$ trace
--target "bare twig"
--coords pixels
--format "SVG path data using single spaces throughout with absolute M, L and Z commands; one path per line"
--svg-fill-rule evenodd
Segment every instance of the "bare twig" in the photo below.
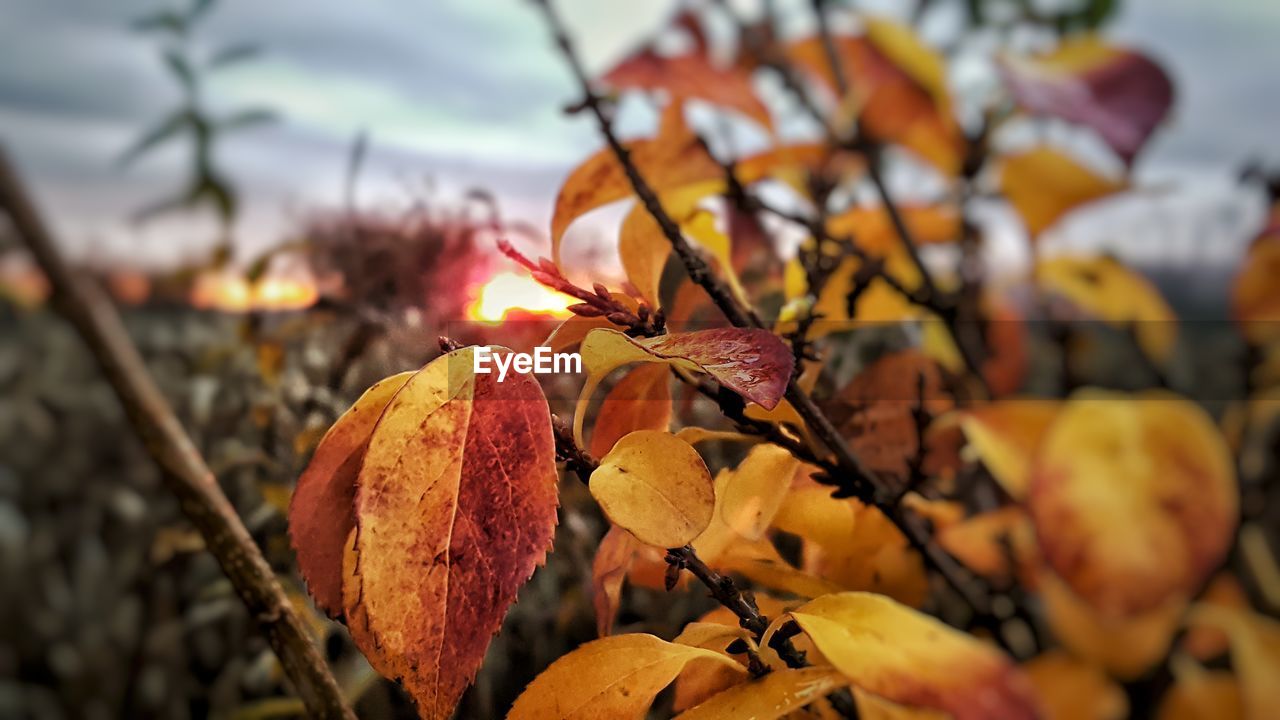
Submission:
M 54 306 L 78 331 L 104 372 L 146 449 L 161 470 L 167 488 L 176 497 L 186 517 L 198 531 L 269 642 L 311 716 L 355 720 L 335 680 L 261 552 L 153 380 L 112 305 L 100 289 L 75 273 L 67 264 L 3 150 L 0 150 L 0 205 L 51 283 Z

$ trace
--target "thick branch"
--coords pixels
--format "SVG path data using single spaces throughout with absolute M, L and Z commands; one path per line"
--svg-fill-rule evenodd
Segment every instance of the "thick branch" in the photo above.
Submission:
M 311 717 L 355 719 L 335 680 L 266 561 L 150 375 L 109 300 L 96 285 L 86 282 L 68 266 L 4 152 L 0 149 L 0 207 L 8 214 L 17 235 L 21 237 L 52 285 L 54 306 L 77 330 L 97 360 L 123 406 L 133 428 L 160 469 L 169 491 L 177 498 L 182 511 L 198 531 L 270 643 Z

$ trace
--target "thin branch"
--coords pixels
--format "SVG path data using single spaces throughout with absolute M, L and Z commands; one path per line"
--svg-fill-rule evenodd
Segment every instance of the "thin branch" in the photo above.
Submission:
M 77 275 L 66 262 L 5 153 L 0 148 L 0 205 L 52 285 L 54 307 L 79 332 L 112 386 L 139 438 L 162 472 L 166 486 L 175 497 L 188 520 L 196 528 L 267 639 L 311 717 L 355 720 L 327 665 L 292 606 L 272 570 L 152 378 L 113 307 L 100 288 Z

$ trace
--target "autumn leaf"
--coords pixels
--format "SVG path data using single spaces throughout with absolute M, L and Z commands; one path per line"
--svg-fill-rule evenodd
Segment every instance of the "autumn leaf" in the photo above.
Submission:
M 885 355 L 865 368 L 826 405 L 829 417 L 854 451 L 870 470 L 906 482 L 911 471 L 912 463 L 923 458 L 926 451 L 921 445 L 925 429 L 917 421 L 917 412 L 925 413 L 921 422 L 952 409 L 953 401 L 947 392 L 937 363 L 914 349 Z
M 1126 184 L 1099 175 L 1058 150 L 1047 147 L 1038 147 L 1027 151 L 1004 157 L 999 172 L 999 184 L 1001 192 L 1021 217 L 1033 241 L 1043 232 L 1071 211 L 1081 206 L 1125 189 Z
M 664 90 L 679 99 L 694 98 L 737 111 L 759 123 L 766 128 L 772 128 L 772 121 L 768 109 L 754 92 L 750 70 L 736 66 L 716 67 L 706 54 L 697 51 L 674 55 L 662 55 L 649 48 L 644 48 L 621 62 L 602 77 L 601 82 L 605 85 L 621 89 Z
M 715 500 L 712 478 L 702 459 L 691 446 L 670 433 L 651 430 L 640 430 L 622 437 L 601 460 L 598 468 L 590 476 L 590 491 L 610 520 L 631 533 L 642 542 L 664 548 L 681 547 L 696 538 L 711 522 Z
M 1280 674 L 1280 622 L 1243 608 L 1204 604 L 1198 604 L 1192 608 L 1188 621 L 1190 625 L 1215 627 L 1227 635 L 1231 646 L 1232 664 L 1239 678 L 1245 718 L 1252 719 L 1268 718 L 1280 704 L 1280 684 L 1275 683 Z
M 604 638 L 587 643 L 558 659 L 529 684 L 512 706 L 507 720 L 594 720 L 598 718 L 643 718 L 654 697 L 675 678 L 682 669 L 691 663 L 710 662 L 744 671 L 733 659 L 714 651 L 665 641 L 648 634 L 628 634 Z
M 758 540 L 764 535 L 790 488 L 792 477 L 801 464 L 788 450 L 772 444 L 762 444 L 754 447 L 743 461 L 729 474 L 719 511 L 726 524 L 741 536 L 750 540 Z
M 596 329 L 588 334 L 580 349 L 584 369 L 588 375 L 575 410 L 575 437 L 581 440 L 586 407 L 592 393 L 605 376 L 622 365 L 640 362 L 662 363 L 680 369 L 708 374 L 726 387 L 750 401 L 772 410 L 778 404 L 790 380 L 793 361 L 789 348 L 779 337 L 764 329 L 719 328 L 685 333 L 672 333 L 652 338 L 635 339 L 614 330 Z
M 1043 603 L 1047 621 L 1057 639 L 1075 655 L 1105 668 L 1113 675 L 1123 680 L 1130 680 L 1140 676 L 1166 655 L 1188 603 L 1185 596 L 1170 597 L 1154 609 L 1126 616 L 1115 617 L 1104 615 L 1073 593 L 1066 583 L 1051 571 L 1042 569 L 1034 584 Z
M 951 178 L 960 170 L 963 138 L 951 113 L 951 104 L 945 85 L 945 73 L 940 56 L 916 37 L 911 29 L 887 20 L 869 19 L 866 36 L 834 35 L 831 42 L 847 79 L 849 95 L 839 99 L 839 85 L 828 61 L 824 37 L 808 37 L 787 46 L 784 52 L 793 63 L 817 77 L 837 96 L 843 109 L 855 112 L 861 130 L 877 140 L 896 143 L 912 151 Z
M 592 565 L 592 598 L 596 619 L 597 632 L 602 637 L 611 634 L 620 601 L 622 585 L 633 563 L 637 542 L 632 534 L 613 524 L 599 543 Z
M 1246 720 L 1241 689 L 1236 677 L 1228 671 L 1208 671 L 1192 662 L 1175 656 L 1170 664 L 1176 681 L 1163 697 L 1156 716 L 1158 720 Z
M 803 538 L 803 569 L 844 589 L 871 591 L 888 595 L 908 605 L 921 606 L 928 595 L 928 582 L 921 557 L 897 527 L 878 509 L 855 500 L 832 498 L 830 488 L 814 485 L 797 487 L 785 499 L 774 519 L 774 528 Z
M 1275 283 L 1275 278 L 1280 275 L 1280 230 L 1273 229 L 1260 237 L 1251 245 L 1242 261 L 1233 282 L 1231 298 L 1233 315 L 1245 337 L 1255 344 L 1263 345 L 1280 340 L 1280 284 Z
M 804 706 L 849 683 L 840 672 L 830 667 L 810 667 L 775 671 L 756 679 L 736 685 L 714 696 L 690 710 L 677 716 L 678 720 L 719 720 L 723 718 L 751 718 L 755 720 L 772 720 Z
M 1023 673 L 998 650 L 931 617 L 921 614 L 882 596 L 856 591 L 820 597 L 789 612 L 779 623 L 789 617 L 796 622 L 830 664 L 842 672 L 856 687 L 902 705 L 935 709 L 951 713 L 958 720 L 1036 718 L 1038 714 L 1032 686 Z
M 902 248 L 902 241 L 884 205 L 866 206 L 859 205 L 829 217 L 826 226 L 827 234 L 832 238 L 851 237 L 862 251 L 880 256 L 886 256 Z M 897 208 L 915 243 L 919 245 L 930 245 L 957 242 L 961 236 L 960 214 L 953 206 L 904 204 Z
M 662 364 L 650 363 L 640 365 L 630 370 L 606 395 L 600 407 L 592 434 L 589 451 L 593 456 L 600 457 L 606 455 L 618 439 L 636 430 L 667 430 L 672 416 L 670 385 L 671 375 L 669 368 Z
M 1200 661 L 1208 662 L 1225 653 L 1230 645 L 1228 636 L 1221 629 L 1208 625 L 1202 624 L 1189 627 L 1180 642 L 1180 649 Z M 1249 610 L 1250 601 L 1239 581 L 1228 571 L 1223 571 L 1212 580 L 1198 599 L 1198 603 L 1240 610 Z
M 1084 35 L 1068 39 L 1052 52 L 1032 57 L 1004 57 L 998 66 L 1016 102 L 1027 112 L 1057 118 L 1091 127 L 1129 165 L 1167 114 L 1173 102 L 1173 84 L 1160 66 L 1141 53 L 1111 45 L 1095 35 Z
M 964 410 L 959 413 L 959 422 L 972 453 L 1012 498 L 1019 501 L 1025 499 L 1030 478 L 1032 459 L 1048 429 L 1060 410 L 1062 404 L 1057 401 L 1030 399 L 1010 399 Z
M 1067 402 L 1045 435 L 1033 462 L 1027 503 L 1045 559 L 1080 597 L 1104 614 L 1122 616 L 1153 609 L 1172 597 L 1191 593 L 1207 578 L 1229 548 L 1237 520 L 1238 489 L 1230 453 L 1212 421 L 1202 409 L 1169 393 L 1156 391 L 1135 395 L 1082 390 Z
M 1154 360 L 1161 361 L 1169 358 L 1175 347 L 1177 336 L 1177 316 L 1152 283 L 1141 275 L 1129 269 L 1111 256 L 1094 257 L 1059 257 L 1040 262 L 1035 269 L 1036 281 L 1043 291 L 1066 299 L 1085 313 L 1134 334 L 1142 350 Z
M 960 522 L 940 528 L 936 534 L 938 544 L 972 571 L 989 579 L 1006 581 L 1011 578 L 1021 579 L 1023 583 L 1033 582 L 1040 560 L 1033 527 L 1025 509 L 1011 505 L 975 515 Z
M 354 504 L 359 470 L 375 427 L 388 404 L 415 373 L 407 372 L 384 379 L 366 390 L 350 409 L 339 418 L 321 440 L 306 469 L 300 477 L 289 505 L 289 530 L 291 542 L 296 551 L 298 566 L 318 607 L 334 618 L 342 614 L 342 567 L 343 549 L 356 522 Z
M 473 375 L 473 348 L 462 348 L 432 362 L 408 380 L 383 413 L 374 430 L 358 476 L 355 503 L 356 528 L 343 587 L 344 609 L 354 642 L 381 672 L 402 681 L 424 717 L 447 718 L 478 668 L 491 639 L 520 588 L 549 549 L 556 521 L 557 489 L 554 443 L 546 401 L 537 382 L 527 374 L 511 374 L 500 384 L 494 374 Z
M 1035 689 L 1040 702 L 1042 720 L 1122 720 L 1128 716 L 1128 700 L 1123 690 L 1097 667 L 1061 651 L 1051 651 L 1035 658 L 1023 665 L 1023 669 Z
M 618 244 L 620 260 L 628 279 L 646 301 L 655 306 L 659 300 L 659 285 L 664 268 L 672 250 L 671 244 L 656 222 L 643 205 L 637 204 L 628 212 L 620 226 Z

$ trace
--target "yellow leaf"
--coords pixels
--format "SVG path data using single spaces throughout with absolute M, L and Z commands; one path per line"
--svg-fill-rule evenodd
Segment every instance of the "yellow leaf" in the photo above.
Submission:
M 721 516 L 734 531 L 747 539 L 756 540 L 764 535 L 791 485 L 791 478 L 799 468 L 800 462 L 786 449 L 770 444 L 762 444 L 754 447 L 743 461 L 731 472 L 724 491 L 723 503 L 720 508 Z
M 675 678 L 682 668 L 693 662 L 713 662 L 745 672 L 735 661 L 717 652 L 668 642 L 648 634 L 628 634 L 604 638 L 587 643 L 558 659 L 529 684 L 515 702 L 507 720 L 581 720 L 643 718 L 654 697 Z
M 696 538 L 711 522 L 715 499 L 712 478 L 703 460 L 689 444 L 664 431 L 641 430 L 626 435 L 616 443 L 591 476 L 589 485 L 591 493 L 611 521 L 629 531 L 641 542 L 664 548 L 681 547 Z
M 988 512 L 979 514 L 939 530 L 936 535 L 937 542 L 948 552 L 977 574 L 990 579 L 1003 580 L 1015 577 L 1032 582 L 1040 560 L 1033 527 L 1025 510 L 1018 506 L 1007 506 Z M 1010 559 L 1016 565 L 1010 568 Z
M 751 718 L 755 720 L 772 720 L 804 706 L 847 684 L 848 680 L 839 672 L 829 667 L 811 667 L 774 671 L 764 676 L 730 688 L 678 716 L 678 720 L 720 720 L 724 718 Z
M 1134 395 L 1088 390 L 1077 393 L 1066 403 L 1041 443 L 1033 464 L 1027 505 L 1046 561 L 1080 597 L 1104 614 L 1119 617 L 1152 610 L 1172 597 L 1187 596 L 1204 582 L 1230 547 L 1238 516 L 1238 491 L 1231 454 L 1210 417 L 1197 405 L 1161 390 Z
M 1187 604 L 1186 597 L 1171 597 L 1155 609 L 1128 617 L 1109 617 L 1102 615 L 1072 592 L 1060 578 L 1047 570 L 1040 573 L 1037 584 L 1048 622 L 1058 640 L 1074 654 L 1101 666 L 1120 679 L 1129 680 L 1139 676 L 1166 655 Z
M 884 206 L 856 206 L 827 219 L 826 230 L 832 238 L 851 237 L 860 249 L 878 256 L 887 256 L 902 249 L 902 241 Z M 954 207 L 937 205 L 908 205 L 897 208 L 911 234 L 912 239 L 919 245 L 925 245 L 955 242 L 961 238 L 961 228 L 960 215 Z
M 1043 437 L 1060 409 L 1061 403 L 1056 401 L 1021 399 L 1000 401 L 960 412 L 960 424 L 969 445 L 981 462 L 1012 498 L 1019 501 L 1025 499 L 1030 476 L 1031 460 Z
M 1036 689 L 1042 711 L 1042 720 L 1121 720 L 1128 716 L 1128 700 L 1123 690 L 1100 669 L 1060 651 L 1049 651 L 1024 664 L 1023 669 Z
M 1232 663 L 1240 681 L 1245 718 L 1257 720 L 1274 716 L 1276 708 L 1280 708 L 1280 652 L 1280 622 L 1243 608 L 1198 604 L 1192 610 L 1188 620 L 1190 624 L 1216 627 L 1226 633 L 1231 645 Z
M 829 488 L 811 485 L 794 489 L 785 499 L 774 519 L 774 527 L 801 537 L 805 542 L 803 549 L 803 569 L 844 589 L 870 591 L 885 594 L 912 606 L 920 606 L 928 596 L 928 579 L 919 553 L 911 547 L 907 539 L 879 509 L 865 505 L 854 499 L 834 499 Z
M 1100 176 L 1059 151 L 1045 146 L 1004 158 L 1000 171 L 1000 190 L 1021 217 L 1033 241 L 1062 217 L 1077 207 L 1125 189 L 1125 184 Z
M 1143 351 L 1156 360 L 1168 359 L 1174 349 L 1177 332 L 1177 316 L 1152 283 L 1142 276 L 1130 270 L 1113 258 L 1104 256 L 1093 258 L 1062 257 L 1040 262 L 1035 269 L 1037 281 L 1045 291 L 1065 298 L 1085 312 L 1124 330 L 1132 328 Z
M 941 55 L 922 41 L 911 27 L 881 18 L 868 18 L 865 23 L 867 37 L 875 47 L 930 94 L 941 112 L 950 113 L 950 98 L 946 80 L 946 64 Z
M 951 713 L 958 720 L 977 720 L 997 717 L 1012 720 L 1038 717 L 1033 689 L 1026 677 L 998 650 L 933 618 L 878 595 L 850 592 L 819 597 L 789 613 L 826 659 L 860 689 L 908 707 L 926 707 Z

